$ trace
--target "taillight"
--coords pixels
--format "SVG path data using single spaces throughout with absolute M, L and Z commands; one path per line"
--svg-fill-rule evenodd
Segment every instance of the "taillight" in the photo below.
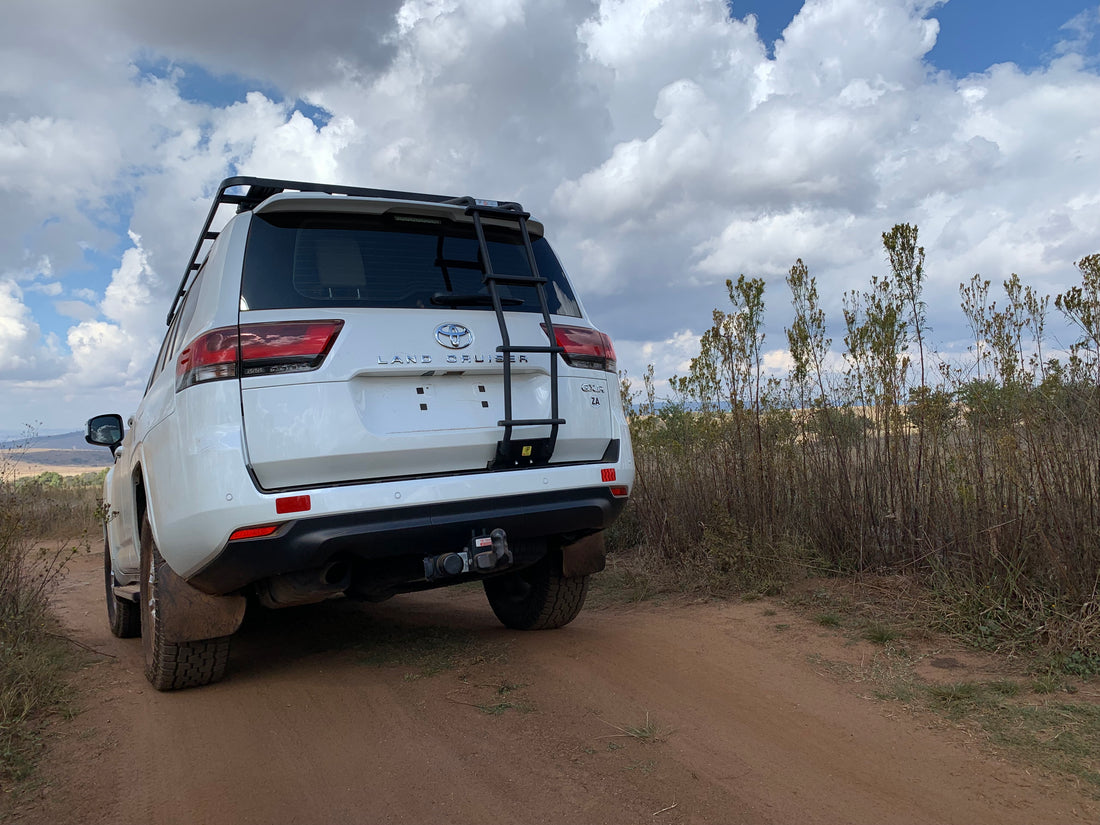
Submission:
M 183 349 L 177 359 L 177 391 L 204 382 L 231 378 L 310 371 L 318 368 L 323 362 L 343 326 L 343 320 L 324 320 L 263 323 L 221 328 L 203 333 Z
M 611 339 L 605 334 L 592 328 L 554 324 L 554 329 L 557 345 L 564 349 L 562 356 L 566 363 L 570 366 L 616 372 L 616 358 Z M 546 324 L 542 324 L 543 331 L 547 331 Z
M 212 330 L 198 337 L 182 350 L 177 359 L 176 373 L 177 379 L 177 391 L 197 383 L 237 377 L 237 327 Z

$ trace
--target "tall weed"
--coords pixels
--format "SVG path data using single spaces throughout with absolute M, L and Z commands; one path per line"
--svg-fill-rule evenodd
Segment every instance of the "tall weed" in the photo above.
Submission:
M 999 308 L 979 275 L 959 290 L 973 336 L 973 363 L 961 366 L 940 358 L 931 346 L 922 291 L 926 264 L 916 227 L 901 224 L 882 236 L 889 270 L 844 298 L 844 369 L 828 366 L 830 345 L 814 279 L 800 259 L 788 275 L 795 317 L 787 332 L 792 368 L 784 382 L 761 374 L 763 291 L 752 278 L 726 282 L 733 311 L 716 311 L 687 376 L 671 379 L 679 399 L 663 407 L 653 402 L 650 372 L 645 412 L 632 419 L 638 477 L 629 514 L 611 542 L 625 558 L 637 553 L 686 577 L 687 586 L 721 590 L 759 588 L 764 581 L 778 582 L 803 569 L 852 572 L 902 570 L 922 580 L 941 605 L 944 622 L 992 646 L 1039 643 L 1081 661 L 1100 660 L 1100 325 L 1100 255 L 1078 262 L 1083 281 L 1053 302 L 1081 337 L 1060 360 L 1043 354 L 1049 298 L 1039 297 L 1014 274 L 1003 283 L 1005 300 Z
M 9 780 L 25 779 L 32 770 L 39 743 L 38 732 L 45 718 L 64 704 L 68 691 L 65 678 L 74 661 L 50 614 L 48 598 L 66 564 L 76 550 L 71 538 L 86 535 L 95 522 L 94 488 L 15 479 L 14 467 L 19 448 L 0 453 L 0 778 L 7 789 Z

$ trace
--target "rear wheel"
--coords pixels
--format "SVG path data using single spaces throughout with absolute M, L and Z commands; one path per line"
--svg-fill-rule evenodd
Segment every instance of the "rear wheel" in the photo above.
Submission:
M 533 566 L 485 580 L 484 587 L 489 603 L 498 619 L 507 627 L 519 630 L 534 630 L 559 628 L 571 622 L 579 613 L 584 603 L 588 587 L 588 576 L 566 577 L 562 575 L 560 555 L 551 551 Z
M 106 604 L 109 626 L 113 635 L 120 638 L 132 638 L 140 635 L 140 606 L 129 599 L 121 599 L 115 594 L 114 589 L 116 583 L 113 571 L 109 543 L 105 537 L 104 544 L 104 573 Z
M 147 679 L 158 690 L 169 690 L 206 685 L 222 679 L 226 672 L 229 657 L 230 637 L 226 636 L 209 639 L 181 642 L 169 642 L 163 639 L 162 611 L 179 608 L 160 599 L 158 583 L 165 569 L 165 562 L 155 544 L 147 516 L 144 516 L 141 528 L 141 630 Z

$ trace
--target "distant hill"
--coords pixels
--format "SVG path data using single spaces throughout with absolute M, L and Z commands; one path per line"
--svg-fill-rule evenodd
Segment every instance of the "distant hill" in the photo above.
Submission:
M 83 432 L 80 431 L 55 435 L 41 436 L 35 436 L 31 438 L 9 438 L 0 443 L 0 449 L 9 449 L 26 447 L 31 449 L 68 450 L 103 450 L 104 454 L 108 454 L 105 448 L 96 448 L 85 441 Z
M 113 459 L 111 453 L 105 448 L 98 449 L 72 450 L 32 449 L 27 451 L 24 456 L 24 463 L 30 463 L 52 467 L 60 467 L 87 470 L 95 470 L 111 464 Z
M 106 448 L 89 445 L 85 440 L 82 432 L 68 433 L 30 438 L 8 439 L 0 443 L 0 466 L 6 474 L 11 471 L 17 477 L 38 475 L 43 472 L 56 472 L 62 475 L 79 475 L 110 466 L 113 460 L 111 452 Z

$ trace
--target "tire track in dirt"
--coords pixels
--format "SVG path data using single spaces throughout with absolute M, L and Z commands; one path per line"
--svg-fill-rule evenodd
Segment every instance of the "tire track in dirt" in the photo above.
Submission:
M 994 757 L 964 735 L 859 696 L 858 686 L 815 671 L 808 655 L 846 655 L 842 641 L 773 605 L 753 604 L 658 605 L 588 610 L 564 630 L 523 634 L 499 627 L 479 590 L 465 588 L 401 597 L 380 605 L 339 603 L 250 615 L 236 640 L 227 681 L 197 690 L 158 694 L 143 680 L 140 642 L 110 637 L 103 614 L 99 560 L 91 555 L 77 559 L 54 600 L 74 639 L 109 654 L 82 673 L 84 710 L 74 721 L 56 726 L 41 788 L 19 807 L 13 820 L 25 823 L 463 823 L 510 822 L 610 823 L 976 823 L 1096 822 L 1100 811 L 1058 779 L 1040 777 Z M 657 741 L 627 735 L 624 729 L 647 721 L 659 728 Z M 777 635 L 775 623 L 788 623 L 793 630 Z

